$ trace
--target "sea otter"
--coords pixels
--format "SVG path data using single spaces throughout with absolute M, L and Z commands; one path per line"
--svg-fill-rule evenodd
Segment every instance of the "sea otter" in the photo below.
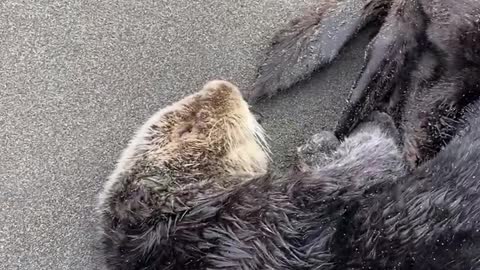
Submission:
M 351 132 L 350 136 L 340 142 L 331 133 L 325 132 L 315 138 L 317 146 L 311 154 L 320 158 L 304 159 L 302 169 L 281 175 L 269 171 L 268 148 L 264 140 L 265 136 L 236 87 L 226 81 L 214 81 L 206 84 L 202 90 L 156 113 L 139 131 L 121 156 L 117 166 L 101 193 L 99 204 L 101 251 L 108 269 L 475 269 L 480 267 L 479 237 L 480 171 L 477 161 L 480 154 L 480 117 L 477 112 L 469 121 L 465 132 L 436 157 L 408 175 L 398 143 L 399 134 L 391 117 L 383 112 L 373 112 Z
M 336 128 L 335 133 L 339 140 L 348 135 L 352 129 L 374 110 L 384 111 L 393 116 L 396 123 L 402 130 L 402 142 L 406 159 L 414 167 L 432 157 L 455 135 L 456 127 L 466 108 L 480 97 L 480 4 L 479 0 L 322 0 L 304 15 L 291 21 L 288 27 L 277 32 L 267 53 L 265 60 L 259 68 L 257 79 L 251 88 L 243 91 L 251 104 L 265 96 L 271 96 L 308 77 L 311 73 L 333 61 L 345 44 L 368 24 L 379 29 L 367 47 L 364 66 L 353 85 L 350 99 Z

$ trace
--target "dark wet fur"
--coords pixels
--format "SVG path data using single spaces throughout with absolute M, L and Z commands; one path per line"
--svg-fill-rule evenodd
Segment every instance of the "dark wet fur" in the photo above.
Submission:
M 193 182 L 179 178 L 171 179 L 161 171 L 140 163 L 135 170 L 118 176 L 117 185 L 112 186 L 111 195 L 101 207 L 101 231 L 102 253 L 109 269 L 313 269 L 317 267 L 333 270 L 336 254 L 330 252 L 331 242 L 338 232 L 337 225 L 349 207 L 343 200 L 358 192 L 364 185 L 384 181 L 389 182 L 404 174 L 405 169 L 396 141 L 388 135 L 395 127 L 389 117 L 378 115 L 360 126 L 351 138 L 340 145 L 322 166 L 316 161 L 311 171 L 282 176 L 271 174 L 255 178 L 228 178 L 229 187 L 221 188 L 214 184 L 218 179 L 196 185 L 186 184 L 181 188 L 173 190 L 167 188 Z
M 356 128 L 350 137 L 339 145 L 335 138 L 327 134 L 324 140 L 317 140 L 319 152 L 326 150 L 326 158 L 307 161 L 310 170 L 283 176 L 273 174 L 251 179 L 231 179 L 232 186 L 220 190 L 213 185 L 188 185 L 169 194 L 163 185 L 168 178 L 160 172 L 142 167 L 128 175 L 120 175 L 123 185 L 117 189 L 102 212 L 102 249 L 108 269 L 480 269 L 480 263 L 480 149 L 480 116 L 478 103 L 468 114 L 467 121 L 461 123 L 465 128 L 434 158 L 407 175 L 400 150 L 397 146 L 395 124 L 387 114 L 377 113 Z M 171 196 L 170 200 L 164 200 L 164 196 Z M 334 151 L 330 145 L 338 145 Z
M 480 119 L 477 102 L 473 110 L 468 108 L 467 121 L 460 121 L 461 125 L 467 125 L 436 157 L 422 165 L 410 174 L 390 183 L 380 183 L 364 190 L 360 200 L 356 201 L 358 208 L 350 213 L 350 219 L 345 224 L 347 233 L 334 245 L 340 250 L 343 257 L 337 257 L 340 269 L 480 269 L 480 212 L 478 206 L 480 202 L 480 183 L 478 179 L 480 175 Z
M 248 93 L 251 103 L 263 96 L 272 96 L 278 91 L 287 88 L 310 75 L 314 70 L 326 65 L 333 59 L 348 40 L 369 21 L 376 19 L 383 22 L 378 32 L 368 46 L 364 66 L 353 85 L 350 99 L 335 130 L 337 137 L 341 139 L 348 135 L 358 123 L 375 110 L 381 110 L 387 112 L 393 116 L 398 126 L 402 128 L 406 159 L 414 166 L 434 156 L 455 134 L 456 124 L 463 113 L 465 107 L 478 99 L 480 92 L 480 76 L 476 76 L 480 68 L 480 2 L 473 0 L 400 0 L 388 1 L 382 0 L 362 1 L 346 0 L 337 5 L 329 1 L 318 5 L 323 12 L 311 13 L 295 21 L 288 28 L 277 33 L 264 64 L 260 67 L 257 79 L 252 89 Z M 335 36 L 334 40 L 345 41 L 333 43 L 332 47 L 321 38 L 327 36 Z M 345 21 L 345 26 L 335 27 L 330 24 Z M 380 16 L 385 13 L 386 17 Z

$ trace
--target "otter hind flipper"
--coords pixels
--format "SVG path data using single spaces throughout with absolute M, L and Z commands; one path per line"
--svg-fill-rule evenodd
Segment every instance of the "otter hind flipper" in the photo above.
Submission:
M 253 86 L 244 93 L 249 102 L 254 102 L 265 96 L 271 97 L 280 91 L 288 88 L 307 77 L 315 70 L 330 63 L 349 40 L 369 22 L 380 17 L 389 5 L 391 0 L 357 0 L 339 1 L 325 0 L 304 15 L 291 21 L 288 27 L 277 32 L 273 38 L 272 43 L 267 52 L 266 58 L 258 71 L 258 75 Z
M 342 139 L 350 133 L 360 121 L 378 108 L 379 104 L 390 97 L 394 91 L 403 91 L 408 85 L 411 66 L 420 53 L 420 46 L 423 45 L 425 38 L 423 34 L 426 26 L 425 16 L 423 15 L 421 6 L 415 1 L 411 1 L 401 0 L 394 3 L 391 8 L 380 31 L 368 46 L 366 54 L 366 60 L 362 71 L 354 83 L 348 105 L 345 109 L 335 131 L 336 136 Z

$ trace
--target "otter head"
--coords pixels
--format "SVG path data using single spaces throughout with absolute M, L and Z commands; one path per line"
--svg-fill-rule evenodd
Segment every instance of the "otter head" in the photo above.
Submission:
M 226 81 L 209 81 L 200 91 L 177 102 L 157 113 L 145 126 L 146 130 L 142 145 L 144 156 L 149 164 L 153 163 L 177 177 L 200 178 L 221 176 L 248 175 L 264 174 L 267 170 L 269 161 L 268 150 L 264 135 L 264 131 L 250 111 L 248 106 L 237 87 Z

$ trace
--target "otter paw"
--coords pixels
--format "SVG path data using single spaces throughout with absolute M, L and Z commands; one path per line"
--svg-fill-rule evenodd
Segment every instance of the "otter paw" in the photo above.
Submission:
M 336 137 L 333 132 L 324 131 L 315 134 L 309 138 L 305 144 L 297 148 L 297 155 L 299 163 L 303 165 L 301 167 L 306 166 L 319 165 L 337 148 L 340 143 Z
M 400 133 L 392 117 L 388 114 L 384 112 L 377 111 L 373 111 L 370 115 L 367 120 L 368 121 L 378 126 L 387 134 L 395 139 L 395 141 L 399 142 L 400 138 Z
M 392 117 L 386 113 L 385 112 L 375 111 L 371 113 L 367 120 L 379 124 L 388 128 L 392 128 L 391 127 L 395 128 L 395 124 Z

